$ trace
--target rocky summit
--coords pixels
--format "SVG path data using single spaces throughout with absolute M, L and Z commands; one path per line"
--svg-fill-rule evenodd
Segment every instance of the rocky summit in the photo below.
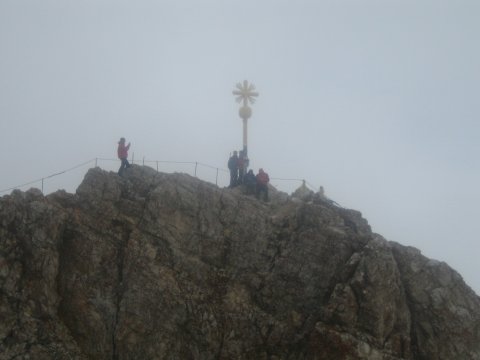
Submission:
M 97 168 L 89 170 L 75 195 L 60 191 L 44 197 L 39 190 L 17 191 L 0 199 L 0 359 L 276 359 L 465 360 L 480 359 L 480 299 L 447 264 L 425 258 L 417 249 L 390 242 L 374 233 L 358 211 L 342 208 L 320 195 L 306 192 L 300 198 L 272 191 L 270 202 L 264 203 L 242 193 L 241 189 L 224 189 L 184 174 L 164 174 L 147 167 L 132 166 L 123 177 Z

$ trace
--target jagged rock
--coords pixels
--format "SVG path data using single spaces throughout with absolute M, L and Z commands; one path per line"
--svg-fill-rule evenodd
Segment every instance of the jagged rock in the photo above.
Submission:
M 465 284 L 460 276 L 446 265 L 423 257 L 418 250 L 390 242 L 373 233 L 359 212 L 342 208 L 314 197 L 311 201 L 292 201 L 282 193 L 272 194 L 270 203 L 261 202 L 236 190 L 222 189 L 184 174 L 163 174 L 146 167 L 132 166 L 123 177 L 96 168 L 90 169 L 75 195 L 60 191 L 45 197 L 37 190 L 17 191 L 0 199 L 0 359 L 299 359 L 480 359 L 480 298 Z

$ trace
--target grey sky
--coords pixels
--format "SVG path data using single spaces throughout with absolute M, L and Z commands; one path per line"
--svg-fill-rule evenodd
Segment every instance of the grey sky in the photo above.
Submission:
M 145 1 L 68 0 L 48 1 L 0 0 L 0 151 L 2 159 L 0 190 L 48 175 L 94 158 L 114 158 L 118 137 L 126 136 L 137 159 L 197 161 L 224 168 L 230 151 L 241 148 L 241 122 L 232 92 L 237 82 L 247 79 L 255 84 L 260 94 L 249 123 L 249 152 L 255 172 L 261 166 L 274 178 L 304 178 L 316 187 L 323 185 L 328 195 L 342 205 L 362 211 L 375 231 L 392 240 L 419 248 L 425 255 L 446 262 L 460 272 L 469 285 L 480 293 L 478 228 L 480 212 L 479 120 L 480 48 L 480 1 L 428 0 L 252 1 Z M 47 193 L 61 187 L 73 192 L 89 166 L 49 180 L 45 185 Z M 280 190 L 291 191 L 300 184 L 296 182 L 272 181 Z M 100 162 L 100 167 L 116 170 L 118 162 Z

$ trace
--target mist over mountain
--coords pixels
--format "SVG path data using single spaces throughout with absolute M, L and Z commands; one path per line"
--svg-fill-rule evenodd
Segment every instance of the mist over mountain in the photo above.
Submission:
M 373 232 L 360 212 L 343 208 L 314 192 L 300 191 L 292 196 L 272 190 L 270 203 L 243 194 L 242 190 L 221 188 L 188 175 L 159 173 L 150 168 L 135 165 L 122 176 L 96 168 L 89 170 L 75 194 L 59 191 L 44 197 L 39 190 L 17 191 L 0 199 L 0 359 L 379 359 L 388 360 L 411 359 L 480 359 L 480 299 L 448 264 L 426 258 L 417 249 L 388 241 Z

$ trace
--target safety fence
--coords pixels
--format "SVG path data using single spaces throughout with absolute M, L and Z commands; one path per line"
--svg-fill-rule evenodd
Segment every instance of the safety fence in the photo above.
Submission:
M 147 160 L 144 158 L 140 160 L 135 160 L 133 154 L 130 162 L 133 164 L 148 166 L 159 171 L 167 173 L 182 172 L 215 184 L 218 186 L 228 186 L 230 179 L 229 170 L 196 161 L 182 161 L 160 160 Z M 43 194 L 46 183 L 54 178 L 84 167 L 90 166 L 99 167 L 106 170 L 117 171 L 119 164 L 119 160 L 110 158 L 94 158 L 64 170 L 25 183 L 0 190 L 0 194 L 10 192 L 16 189 L 25 189 L 27 186 L 40 188 Z M 297 187 L 303 184 L 316 191 L 316 187 L 312 185 L 304 179 L 271 177 L 271 183 L 280 190 L 284 190 L 288 183 L 293 183 Z

